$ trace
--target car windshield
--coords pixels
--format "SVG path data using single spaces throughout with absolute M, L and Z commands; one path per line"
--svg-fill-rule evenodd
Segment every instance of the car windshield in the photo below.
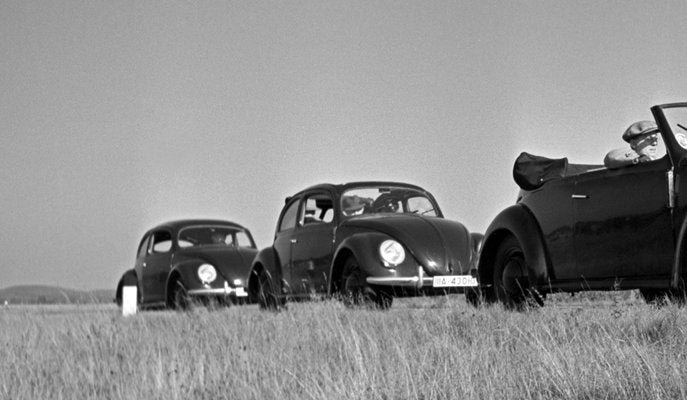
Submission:
M 178 238 L 179 247 L 185 248 L 189 247 L 216 246 L 251 247 L 255 247 L 249 235 L 242 229 L 230 226 L 212 225 L 203 225 L 201 226 L 191 226 L 184 228 L 179 231 Z
M 663 112 L 670 127 L 677 141 L 683 149 L 687 149 L 687 107 L 674 107 L 670 108 L 664 108 Z
M 362 187 L 352 188 L 344 192 L 341 197 L 341 208 L 343 217 L 347 217 L 364 214 L 387 213 L 402 213 L 432 216 L 438 216 L 438 211 L 431 199 L 422 192 L 411 188 L 387 186 L 378 186 L 374 187 Z

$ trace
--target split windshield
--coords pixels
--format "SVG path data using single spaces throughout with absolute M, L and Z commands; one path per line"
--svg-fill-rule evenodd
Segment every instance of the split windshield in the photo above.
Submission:
M 179 231 L 178 238 L 179 247 L 186 248 L 191 247 L 214 246 L 255 247 L 255 246 L 249 235 L 243 230 L 239 228 L 229 226 L 209 225 L 193 226 L 184 228 Z
M 438 212 L 432 201 L 422 192 L 414 189 L 401 187 L 360 187 L 350 189 L 344 192 L 341 198 L 341 208 L 343 217 L 348 217 L 356 215 L 382 213 L 399 213 L 414 214 L 430 216 L 437 216 Z
M 664 115 L 676 140 L 683 149 L 687 149 L 687 107 L 673 107 L 662 109 Z

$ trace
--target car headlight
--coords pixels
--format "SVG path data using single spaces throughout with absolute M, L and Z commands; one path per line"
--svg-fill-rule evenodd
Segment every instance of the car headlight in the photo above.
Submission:
M 394 267 L 402 263 L 405 259 L 405 251 L 402 245 L 398 241 L 394 240 L 386 240 L 382 242 L 379 248 L 379 252 L 385 266 L 390 267 L 390 266 Z
M 214 281 L 217 277 L 217 272 L 215 268 L 210 264 L 204 263 L 206 264 L 202 264 L 198 267 L 197 274 L 202 283 L 210 283 Z

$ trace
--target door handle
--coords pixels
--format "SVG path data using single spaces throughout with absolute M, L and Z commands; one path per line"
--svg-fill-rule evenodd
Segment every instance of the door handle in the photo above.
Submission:
M 299 243 L 298 242 L 298 240 L 296 239 L 292 239 L 289 241 L 293 244 Z
M 590 197 L 587 195 L 582 195 L 576 194 L 572 194 L 572 199 L 587 199 Z

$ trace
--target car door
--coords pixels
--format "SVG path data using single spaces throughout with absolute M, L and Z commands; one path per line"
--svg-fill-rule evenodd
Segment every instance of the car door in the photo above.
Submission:
M 573 204 L 571 198 L 575 182 L 573 177 L 563 177 L 565 178 L 549 181 L 543 187 L 527 194 L 522 201 L 525 207 L 536 217 L 544 242 L 544 246 L 547 250 L 551 266 L 549 273 L 551 280 L 558 281 L 577 279 L 579 275 L 575 265 L 572 222 L 573 218 Z
M 290 266 L 293 242 L 298 214 L 298 210 L 300 202 L 300 197 L 296 196 L 288 200 L 280 216 L 277 226 L 273 248 L 277 255 L 282 281 L 286 283 L 287 287 L 291 288 L 291 270 Z M 273 278 L 278 279 L 278 277 Z
M 165 301 L 165 287 L 170 268 L 172 249 L 172 238 L 171 231 L 163 229 L 152 233 L 148 251 L 141 268 L 143 284 L 142 287 L 142 298 L 145 303 L 155 303 Z
M 297 226 L 292 237 L 291 275 L 292 289 L 295 294 L 305 296 L 317 293 L 327 293 L 327 278 L 332 259 L 335 222 L 332 197 L 330 193 L 323 191 L 314 191 L 306 194 L 301 204 Z
M 672 211 L 669 205 L 669 187 L 668 182 L 670 165 L 668 157 L 659 160 L 613 170 L 606 169 L 580 174 L 577 178 L 573 195 L 574 209 L 574 238 L 577 269 L 586 279 L 631 278 L 645 277 L 666 278 L 670 276 L 674 251 L 674 241 Z

